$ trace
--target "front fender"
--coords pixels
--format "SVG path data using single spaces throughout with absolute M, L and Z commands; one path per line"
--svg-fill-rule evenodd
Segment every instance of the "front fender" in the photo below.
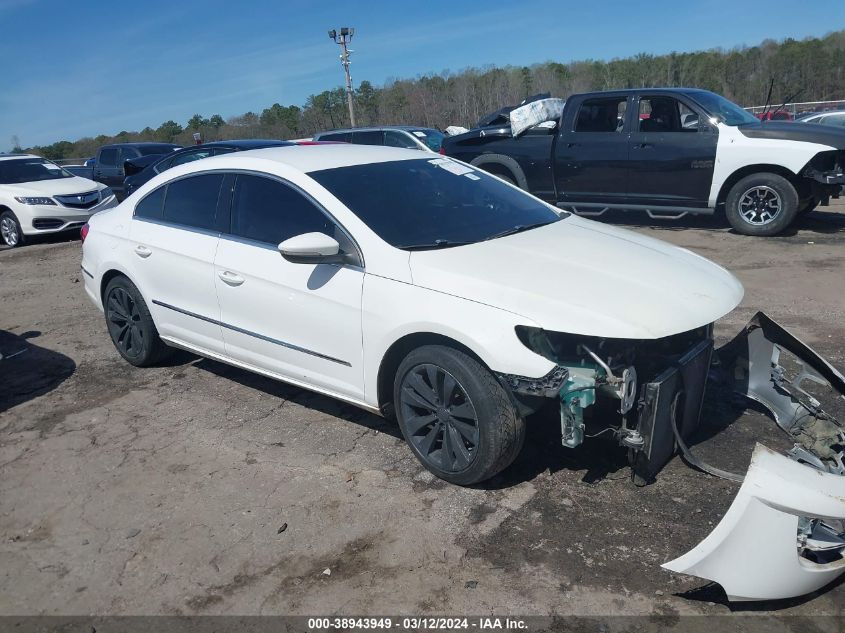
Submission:
M 380 277 L 367 275 L 364 283 L 362 332 L 363 336 L 365 398 L 368 403 L 378 406 L 377 381 L 379 368 L 386 353 L 395 342 L 410 334 L 427 333 L 443 336 L 454 340 L 472 351 L 494 372 L 537 378 L 545 376 L 555 367 L 554 363 L 528 349 L 517 338 L 515 329 L 517 325 L 537 326 L 531 320 L 510 312 L 443 293 Z

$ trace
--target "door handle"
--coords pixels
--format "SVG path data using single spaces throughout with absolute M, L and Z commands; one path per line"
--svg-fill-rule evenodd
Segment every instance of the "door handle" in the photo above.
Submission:
M 149 257 L 153 253 L 150 249 L 142 245 L 137 245 L 134 250 L 137 255 L 143 258 Z
M 238 286 L 244 283 L 244 278 L 230 271 L 227 270 L 218 272 L 219 278 L 225 283 L 231 286 Z
M 579 145 L 579 143 L 571 142 L 569 143 L 567 143 L 567 148 L 571 148 L 575 147 Z
M 636 148 L 642 149 L 653 148 L 654 146 L 653 144 L 649 143 L 640 143 L 634 145 L 634 149 L 638 149 Z

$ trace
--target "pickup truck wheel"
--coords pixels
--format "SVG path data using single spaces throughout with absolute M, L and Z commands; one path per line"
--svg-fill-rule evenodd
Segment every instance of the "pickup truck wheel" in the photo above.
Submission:
M 732 227 L 741 234 L 757 236 L 772 236 L 781 233 L 792 223 L 797 215 L 799 202 L 797 191 L 788 180 L 779 175 L 771 173 L 759 173 L 747 176 L 736 183 L 729 192 L 726 201 L 726 216 Z
M 115 347 L 122 357 L 132 365 L 140 367 L 152 366 L 163 360 L 173 352 L 172 348 L 168 347 L 160 338 L 147 306 L 135 285 L 127 277 L 119 276 L 111 280 L 105 290 L 103 304 L 108 331 Z
M 457 485 L 471 485 L 493 477 L 511 464 L 521 450 L 525 435 L 525 424 L 504 388 L 486 368 L 465 353 L 448 347 L 431 345 L 421 347 L 409 353 L 400 365 L 394 381 L 394 403 L 400 428 L 413 453 L 428 470 L 440 478 Z
M 24 237 L 18 220 L 12 211 L 7 210 L 0 213 L 0 237 L 4 244 L 12 248 L 19 246 L 24 243 Z

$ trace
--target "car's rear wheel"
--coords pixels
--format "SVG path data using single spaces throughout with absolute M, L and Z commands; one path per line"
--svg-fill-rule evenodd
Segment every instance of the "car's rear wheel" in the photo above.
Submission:
M 133 365 L 141 367 L 154 365 L 167 357 L 173 351 L 160 338 L 147 306 L 135 285 L 127 277 L 119 276 L 110 281 L 104 293 L 103 305 L 109 334 L 117 350 L 124 359 Z
M 744 177 L 732 187 L 726 199 L 726 216 L 732 227 L 740 234 L 758 236 L 772 236 L 781 233 L 793 222 L 798 212 L 799 201 L 796 189 L 787 179 L 777 174 L 769 173 L 758 173 Z
M 0 215 L 0 237 L 5 245 L 13 248 L 21 245 L 24 241 L 24 237 L 18 220 L 14 213 L 9 210 L 5 210 Z
M 453 348 L 432 345 L 421 347 L 409 353 L 398 369 L 394 384 L 394 402 L 401 431 L 415 455 L 426 468 L 441 479 L 460 485 L 470 485 L 489 479 L 509 466 L 517 456 L 524 442 L 525 424 L 504 388 L 488 370 L 472 357 Z

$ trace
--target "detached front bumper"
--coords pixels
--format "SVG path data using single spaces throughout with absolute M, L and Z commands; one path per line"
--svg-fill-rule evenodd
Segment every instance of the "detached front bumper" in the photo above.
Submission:
M 760 403 L 771 413 L 779 427 L 796 441 L 786 456 L 757 444 L 741 487 L 731 507 L 710 535 L 686 554 L 662 566 L 668 570 L 693 575 L 721 584 L 730 600 L 741 601 L 791 598 L 816 591 L 845 572 L 845 430 L 835 416 L 845 407 L 845 377 L 818 354 L 764 314 L 759 312 L 736 338 L 718 352 L 735 391 Z M 830 397 L 830 406 L 822 407 L 821 392 Z

